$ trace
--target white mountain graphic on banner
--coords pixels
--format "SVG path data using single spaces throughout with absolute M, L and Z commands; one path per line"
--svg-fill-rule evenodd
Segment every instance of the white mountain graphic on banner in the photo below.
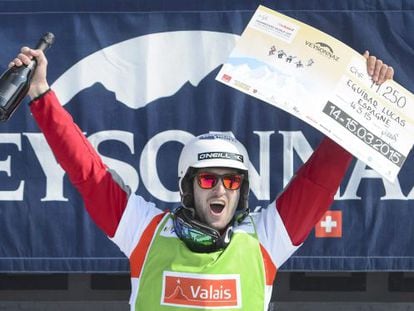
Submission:
M 173 95 L 188 81 L 196 87 L 202 79 L 226 60 L 234 46 L 238 36 L 233 34 L 204 31 L 178 31 L 145 35 L 121 42 L 102 49 L 86 57 L 74 65 L 58 78 L 52 86 L 63 105 L 67 103 L 77 94 L 84 89 L 89 87 L 96 83 L 100 83 L 108 90 L 114 92 L 118 101 L 133 109 L 137 109 L 160 98 Z

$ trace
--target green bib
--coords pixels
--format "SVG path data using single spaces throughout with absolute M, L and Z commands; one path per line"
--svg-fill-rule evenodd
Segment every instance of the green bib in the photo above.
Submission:
M 207 310 L 264 310 L 265 298 L 265 277 L 263 260 L 258 240 L 250 216 L 246 219 L 250 233 L 236 229 L 232 237 L 231 242 L 225 250 L 208 253 L 195 253 L 189 250 L 186 246 L 173 232 L 173 224 L 171 216 L 167 216 L 158 227 L 144 263 L 138 291 L 135 303 L 135 310 L 200 310 L 200 308 Z

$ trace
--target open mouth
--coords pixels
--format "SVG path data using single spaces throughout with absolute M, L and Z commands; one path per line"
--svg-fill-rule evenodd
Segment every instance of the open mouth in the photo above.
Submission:
M 223 210 L 225 206 L 224 204 L 216 203 L 212 203 L 214 204 L 210 204 L 210 210 L 211 210 L 213 214 L 220 214 Z

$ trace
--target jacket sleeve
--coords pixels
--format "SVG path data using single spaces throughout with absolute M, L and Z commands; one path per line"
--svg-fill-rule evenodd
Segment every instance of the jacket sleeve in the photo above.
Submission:
M 42 96 L 33 100 L 30 104 L 31 111 L 39 127 L 43 133 L 58 162 L 67 173 L 71 182 L 77 189 L 80 193 L 84 201 L 86 209 L 94 221 L 108 236 L 113 237 L 117 228 L 124 210 L 127 204 L 129 193 L 129 188 L 125 187 L 120 183 L 116 182 L 112 175 L 92 146 L 75 123 L 69 113 L 63 108 L 52 90 L 50 90 Z
M 282 193 L 276 200 L 276 208 L 291 240 L 294 246 L 302 243 L 333 202 L 334 196 L 341 182 L 352 159 L 352 155 L 345 150 L 340 146 L 328 138 L 325 138 L 306 163 L 302 166 Z

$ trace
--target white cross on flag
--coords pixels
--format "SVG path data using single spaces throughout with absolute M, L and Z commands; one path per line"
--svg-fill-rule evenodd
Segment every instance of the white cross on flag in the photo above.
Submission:
M 327 211 L 322 217 L 315 227 L 315 236 L 319 238 L 333 237 L 337 238 L 342 236 L 342 211 Z

